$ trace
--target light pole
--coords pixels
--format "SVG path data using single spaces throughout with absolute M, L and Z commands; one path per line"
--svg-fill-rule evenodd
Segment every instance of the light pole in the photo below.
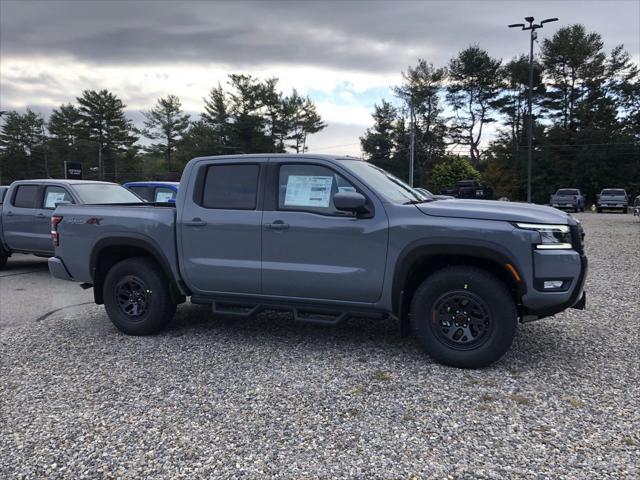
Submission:
M 9 112 L 5 110 L 1 110 L 0 113 L 0 118 L 7 113 Z M 2 167 L 0 164 L 0 185 L 2 185 L 2 171 L 1 167 Z
M 409 184 L 412 188 L 414 185 L 414 173 L 415 151 L 415 111 L 414 106 L 413 95 L 411 95 L 410 113 L 411 119 L 410 145 L 410 165 L 409 180 Z
M 522 30 L 530 30 L 529 74 L 528 109 L 529 116 L 528 127 L 528 149 L 527 172 L 527 202 L 531 204 L 532 194 L 532 156 L 533 124 L 532 102 L 533 82 L 533 54 L 534 42 L 537 38 L 536 30 L 543 27 L 545 23 L 553 22 L 558 20 L 558 18 L 550 18 L 543 20 L 538 24 L 534 24 L 534 17 L 524 17 L 528 25 L 522 23 L 518 24 L 511 24 L 507 26 L 511 28 L 521 27 Z

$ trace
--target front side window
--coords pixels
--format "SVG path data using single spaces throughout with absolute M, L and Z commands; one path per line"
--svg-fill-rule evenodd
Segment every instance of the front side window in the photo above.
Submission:
M 154 201 L 157 202 L 169 202 L 175 200 L 176 192 L 172 189 L 165 187 L 157 187 L 155 192 L 155 196 Z
M 36 197 L 39 187 L 38 185 L 21 185 L 17 187 L 17 190 L 14 196 L 13 206 L 19 208 L 35 208 Z
M 70 195 L 64 188 L 56 186 L 48 186 L 45 190 L 43 205 L 43 209 L 55 209 L 58 202 L 66 202 L 73 203 L 73 199 Z
M 342 211 L 336 209 L 333 202 L 333 195 L 339 192 L 356 192 L 356 188 L 346 179 L 329 168 L 317 165 L 307 164 L 285 164 L 280 167 L 279 177 L 278 210 L 290 210 L 303 211 L 328 215 L 349 216 L 350 213 Z
M 257 195 L 260 166 L 256 164 L 227 164 L 223 165 L 211 165 L 207 167 L 201 205 L 206 208 L 217 209 L 230 209 L 253 210 L 257 207 Z

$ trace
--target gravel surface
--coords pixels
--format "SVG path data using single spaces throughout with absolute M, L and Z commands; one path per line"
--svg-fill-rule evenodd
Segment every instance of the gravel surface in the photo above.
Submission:
M 295 324 L 287 314 L 265 313 L 253 321 L 211 316 L 204 306 L 181 305 L 174 323 L 164 334 L 145 338 L 128 337 L 114 330 L 101 307 L 92 306 L 63 310 L 42 320 L 0 328 L 0 478 L 406 478 L 504 479 L 509 478 L 592 479 L 637 478 L 640 461 L 639 350 L 640 307 L 638 299 L 640 222 L 629 215 L 583 214 L 590 265 L 587 311 L 570 310 L 555 317 L 521 326 L 511 351 L 493 367 L 472 372 L 439 366 L 423 354 L 413 339 L 400 339 L 396 322 L 354 319 L 332 329 Z

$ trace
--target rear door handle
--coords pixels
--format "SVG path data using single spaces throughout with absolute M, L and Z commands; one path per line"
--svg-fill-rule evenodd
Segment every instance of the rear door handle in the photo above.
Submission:
M 41 218 L 45 218 L 46 216 L 46 215 L 42 213 L 38 213 L 37 215 L 36 213 L 36 217 Z
M 198 227 L 202 227 L 207 225 L 207 222 L 206 222 L 199 218 L 195 218 L 190 221 L 187 221 L 183 223 L 187 226 Z
M 272 223 L 266 223 L 264 224 L 265 228 L 273 230 L 284 230 L 289 228 L 289 224 L 286 223 L 280 220 L 278 220 Z
M 6 214 L 8 216 L 12 216 L 14 215 L 12 211 L 7 211 Z

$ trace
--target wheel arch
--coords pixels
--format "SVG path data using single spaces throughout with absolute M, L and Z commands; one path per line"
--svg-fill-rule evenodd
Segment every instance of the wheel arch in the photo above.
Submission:
M 518 262 L 504 249 L 498 245 L 488 243 L 447 243 L 415 242 L 405 248 L 398 257 L 394 273 L 392 289 L 392 312 L 401 319 L 403 332 L 406 332 L 410 302 L 417 288 L 426 277 L 444 268 L 454 265 L 467 265 L 479 267 L 492 273 L 502 280 L 509 288 L 512 293 L 517 305 L 527 289 L 524 279 L 520 276 L 523 271 Z
M 168 261 L 160 249 L 152 240 L 142 235 L 134 235 L 128 234 L 121 236 L 110 236 L 99 240 L 93 245 L 90 261 L 90 270 L 93 281 L 95 303 L 103 305 L 103 286 L 107 273 L 112 266 L 119 262 L 128 258 L 139 257 L 145 257 L 151 259 L 160 267 L 169 285 L 173 299 L 178 303 L 184 302 L 184 296 L 175 279 Z

